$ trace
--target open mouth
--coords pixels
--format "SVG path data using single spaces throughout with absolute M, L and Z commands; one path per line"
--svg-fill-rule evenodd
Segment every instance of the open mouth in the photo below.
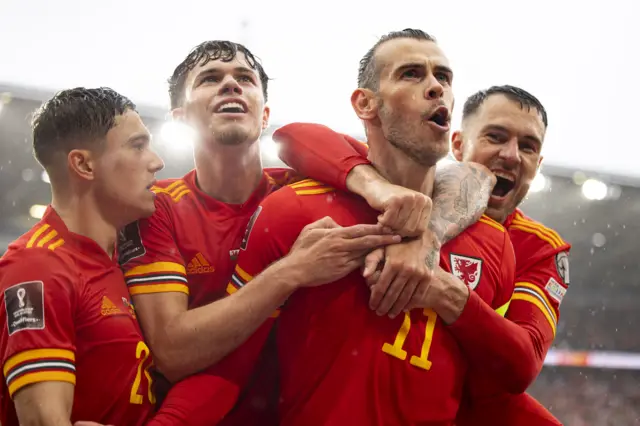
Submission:
M 240 103 L 238 102 L 226 102 L 222 104 L 216 109 L 216 113 L 246 113 L 246 107 Z
M 502 174 L 499 172 L 493 172 L 497 179 L 496 185 L 494 187 L 492 192 L 492 196 L 500 198 L 506 197 L 515 187 L 515 180 L 513 176 Z
M 436 124 L 441 127 L 449 127 L 449 112 L 447 108 L 443 107 L 439 107 L 439 108 L 435 110 L 433 114 L 427 120 Z

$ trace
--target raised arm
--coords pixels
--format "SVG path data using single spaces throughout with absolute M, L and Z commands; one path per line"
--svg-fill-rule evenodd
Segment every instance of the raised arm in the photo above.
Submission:
M 323 242 L 309 242 L 308 238 L 302 237 L 303 243 L 296 246 L 296 254 L 275 263 L 254 279 L 243 291 L 201 307 L 188 310 L 188 295 L 189 289 L 183 260 L 174 240 L 171 222 L 163 214 L 159 207 L 154 216 L 128 229 L 130 240 L 140 240 L 140 244 L 144 249 L 144 256 L 124 263 L 125 276 L 135 303 L 137 314 L 159 369 L 170 381 L 177 381 L 215 364 L 242 344 L 284 301 L 297 287 L 306 285 L 319 279 L 332 281 L 342 272 L 336 267 L 352 254 Z M 380 227 L 359 225 L 362 234 L 359 238 L 369 249 L 388 242 L 397 241 L 392 236 L 383 235 Z M 292 216 L 290 229 L 295 229 L 295 222 L 305 219 Z

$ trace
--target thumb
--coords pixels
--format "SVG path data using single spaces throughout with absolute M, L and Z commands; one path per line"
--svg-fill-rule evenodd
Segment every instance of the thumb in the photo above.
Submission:
M 384 259 L 384 248 L 379 248 L 374 250 L 365 257 L 364 267 L 363 272 L 363 277 L 367 278 L 373 274 L 378 268 L 378 265 L 381 264 Z

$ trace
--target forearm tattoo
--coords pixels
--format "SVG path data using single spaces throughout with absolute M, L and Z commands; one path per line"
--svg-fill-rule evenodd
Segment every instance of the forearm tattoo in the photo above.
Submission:
M 433 206 L 429 227 L 440 243 L 444 244 L 458 235 L 469 226 L 477 221 L 486 209 L 489 198 L 495 182 L 495 176 L 484 166 L 474 163 L 456 163 L 448 165 L 437 170 L 434 189 L 432 197 Z

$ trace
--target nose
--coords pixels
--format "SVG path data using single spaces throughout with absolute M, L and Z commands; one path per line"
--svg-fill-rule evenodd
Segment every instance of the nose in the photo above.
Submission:
M 517 137 L 513 137 L 502 145 L 500 152 L 500 157 L 506 164 L 510 166 L 514 166 L 518 165 L 521 161 Z
M 444 89 L 442 85 L 438 79 L 431 73 L 428 81 L 428 85 L 426 91 L 426 98 L 429 100 L 438 99 L 442 98 L 444 93 Z
M 220 86 L 219 91 L 219 95 L 242 95 L 242 87 L 238 83 L 234 77 L 230 75 L 227 75 Z
M 151 151 L 151 156 L 152 156 L 149 169 L 154 174 L 162 170 L 165 166 L 164 162 L 160 156 L 154 151 Z

